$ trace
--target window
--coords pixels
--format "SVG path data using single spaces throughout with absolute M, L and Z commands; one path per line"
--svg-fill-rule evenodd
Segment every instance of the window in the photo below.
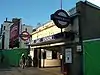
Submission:
M 27 28 L 25 28 L 25 31 L 27 31 Z
M 5 31 L 5 27 L 4 25 L 4 29 Z

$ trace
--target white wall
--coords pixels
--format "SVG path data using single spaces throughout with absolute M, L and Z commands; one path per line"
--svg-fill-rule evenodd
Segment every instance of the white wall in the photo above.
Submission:
M 13 23 L 8 23 L 8 22 L 5 22 L 3 23 L 3 27 L 5 26 L 5 30 L 2 31 L 5 33 L 5 39 L 4 39 L 4 49 L 9 49 L 9 37 L 10 37 L 10 27 Z M 4 28 L 3 28 L 4 29 Z
M 44 67 L 52 67 L 61 66 L 60 60 L 58 59 L 46 60 L 48 59 L 41 59 L 41 65 L 43 68 L 43 61 L 44 63 Z
M 32 58 L 33 61 L 34 54 L 34 50 L 30 50 L 30 54 Z M 32 65 L 33 67 L 33 63 L 32 61 Z

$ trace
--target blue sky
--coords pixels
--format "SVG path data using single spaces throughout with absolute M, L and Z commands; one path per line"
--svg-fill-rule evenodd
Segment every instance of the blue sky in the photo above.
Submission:
M 22 18 L 22 23 L 29 24 L 27 25 L 32 25 L 34 27 L 38 24 L 36 23 L 40 23 L 42 24 L 50 20 L 50 15 L 56 11 L 56 10 L 60 8 L 60 0 L 0 0 L 1 1 L 0 4 L 0 24 L 4 22 L 2 21 L 4 21 L 6 17 L 10 20 L 14 17 L 21 18 Z M 76 2 L 80 0 L 62 0 L 63 5 L 63 9 L 66 10 L 68 10 L 75 6 Z

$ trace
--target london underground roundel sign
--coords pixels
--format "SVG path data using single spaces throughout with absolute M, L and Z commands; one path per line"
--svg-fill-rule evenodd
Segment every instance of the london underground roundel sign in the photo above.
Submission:
M 29 39 L 30 38 L 30 34 L 26 31 L 23 31 L 20 35 L 21 39 L 25 41 Z
M 64 28 L 68 26 L 70 22 L 70 18 L 69 14 L 65 11 L 61 9 L 59 10 L 58 10 L 53 14 L 51 16 L 51 20 L 53 20 L 55 24 L 58 28 Z

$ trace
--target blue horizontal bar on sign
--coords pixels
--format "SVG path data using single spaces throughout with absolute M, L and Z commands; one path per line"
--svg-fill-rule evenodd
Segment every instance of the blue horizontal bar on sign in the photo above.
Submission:
M 45 37 L 34 40 L 34 43 L 38 43 L 50 41 L 55 40 L 61 38 L 65 37 L 64 36 L 63 34 L 60 33 L 50 36 Z

